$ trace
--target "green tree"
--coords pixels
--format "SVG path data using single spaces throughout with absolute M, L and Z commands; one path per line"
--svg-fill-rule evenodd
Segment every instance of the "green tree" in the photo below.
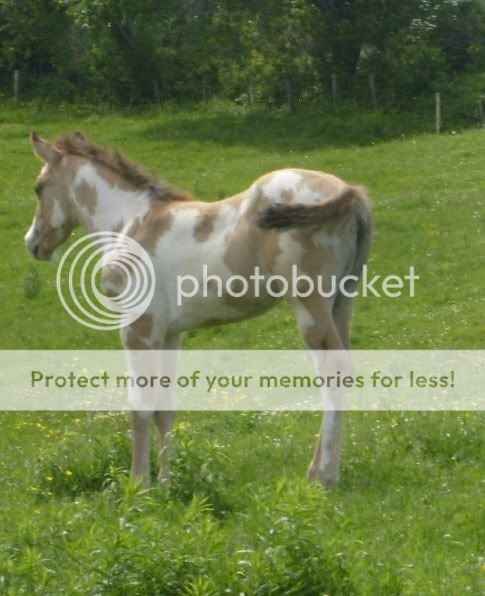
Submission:
M 19 69 L 27 75 L 26 80 L 30 81 L 59 72 L 68 79 L 70 73 L 70 66 L 72 59 L 70 37 L 72 33 L 70 21 L 63 4 L 55 0 L 44 0 L 40 2 L 35 0 L 0 0 L 0 72 L 3 79 L 10 79 L 13 69 Z

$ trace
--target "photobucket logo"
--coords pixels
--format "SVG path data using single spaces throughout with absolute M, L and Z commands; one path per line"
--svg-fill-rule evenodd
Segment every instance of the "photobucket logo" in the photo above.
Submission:
M 98 232 L 83 236 L 70 246 L 63 256 L 58 267 L 56 279 L 57 291 L 62 304 L 71 317 L 84 326 L 99 330 L 116 330 L 130 325 L 144 313 L 152 301 L 155 289 L 155 274 L 152 260 L 146 251 L 134 240 L 124 235 L 112 232 Z M 67 270 L 67 290 L 63 281 Z
M 200 278 L 193 275 L 177 275 L 177 303 L 180 307 L 185 300 L 201 294 L 203 298 L 214 297 L 214 291 L 210 289 L 216 287 L 215 297 L 220 298 L 227 296 L 234 298 L 241 298 L 249 294 L 254 297 L 269 296 L 276 298 L 287 296 L 294 298 L 305 298 L 317 293 L 325 299 L 340 294 L 353 299 L 359 295 L 366 297 L 371 296 L 379 298 L 383 297 L 396 298 L 405 294 L 411 297 L 415 297 L 415 284 L 419 278 L 413 266 L 409 267 L 409 271 L 405 276 L 393 275 L 382 276 L 377 274 L 369 278 L 368 266 L 364 265 L 361 277 L 350 274 L 340 278 L 333 276 L 310 276 L 304 273 L 299 273 L 297 265 L 293 265 L 290 278 L 280 275 L 265 275 L 261 273 L 260 268 L 256 266 L 253 273 L 247 277 L 239 275 L 234 275 L 224 278 L 215 274 L 209 274 L 207 265 L 203 265 Z M 360 279 L 361 285 L 360 293 L 357 285 Z

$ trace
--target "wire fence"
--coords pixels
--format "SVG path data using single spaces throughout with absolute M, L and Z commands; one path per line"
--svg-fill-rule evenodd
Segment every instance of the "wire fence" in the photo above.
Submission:
M 438 135 L 456 125 L 485 127 L 485 90 L 471 93 L 457 101 L 456 97 L 446 91 L 438 91 L 410 99 L 400 99 L 398 93 L 394 93 L 386 87 L 381 90 L 376 76 L 372 73 L 365 76 L 359 76 L 352 80 L 339 78 L 338 74 L 334 73 L 329 76 L 327 93 L 322 94 L 321 108 L 327 111 L 330 107 L 337 115 L 340 109 L 351 105 L 357 109 L 376 112 L 390 110 L 414 114 L 426 122 L 426 129 L 434 130 Z M 16 70 L 10 73 L 0 71 L 0 94 L 17 102 L 35 100 L 52 103 L 65 100 L 65 86 L 69 85 L 75 89 L 75 84 L 66 82 L 54 77 L 37 76 L 25 71 Z M 146 105 L 163 105 L 158 81 L 153 80 L 146 101 Z M 288 91 L 286 102 L 289 111 L 295 111 L 298 104 L 298 98 L 294 88 Z M 205 89 L 201 102 L 207 101 L 207 89 Z M 80 92 L 79 97 L 84 97 Z

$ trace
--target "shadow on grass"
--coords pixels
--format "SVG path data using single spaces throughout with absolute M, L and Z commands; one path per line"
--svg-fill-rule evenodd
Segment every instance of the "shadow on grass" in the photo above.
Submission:
M 319 150 L 323 147 L 342 147 L 352 145 L 363 146 L 398 138 L 410 133 L 427 132 L 426 124 L 417 115 L 401 114 L 389 114 L 381 112 L 361 112 L 348 109 L 333 113 L 305 113 L 289 114 L 283 111 L 238 113 L 234 112 L 200 112 L 177 114 L 161 120 L 153 120 L 137 134 L 142 138 L 149 141 L 191 141 L 203 143 L 212 143 L 228 147 L 234 145 L 252 147 L 279 152 Z
M 256 109 L 248 110 L 229 104 L 223 109 L 200 106 L 162 106 L 161 111 L 149 106 L 130 108 L 119 106 L 78 104 L 44 104 L 38 101 L 22 104 L 7 102 L 0 109 L 0 125 L 15 125 L 15 130 L 4 130 L 2 134 L 8 138 L 17 138 L 23 129 L 72 121 L 72 129 L 81 128 L 89 123 L 97 123 L 106 119 L 118 119 L 117 127 L 123 130 L 122 137 L 133 137 L 154 142 L 184 141 L 202 143 L 211 143 L 225 147 L 243 146 L 278 152 L 319 150 L 326 147 L 364 146 L 418 134 L 434 132 L 434 106 L 431 98 L 423 98 L 399 109 L 372 111 L 347 103 L 336 108 L 324 106 L 319 109 L 309 108 L 290 115 L 285 109 Z M 477 117 L 455 110 L 447 114 L 443 131 L 462 127 L 477 126 Z M 130 119 L 130 124 L 136 123 L 134 129 L 127 130 L 123 123 L 124 118 Z

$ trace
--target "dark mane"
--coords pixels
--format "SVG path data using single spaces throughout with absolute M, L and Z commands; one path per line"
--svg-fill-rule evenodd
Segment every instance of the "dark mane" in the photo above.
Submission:
M 132 163 L 124 156 L 117 151 L 110 151 L 92 143 L 79 133 L 65 134 L 55 142 L 55 147 L 66 154 L 85 158 L 107 168 L 136 189 L 149 192 L 152 198 L 163 201 L 184 200 L 192 200 L 189 195 L 173 188 L 165 182 L 147 173 Z

